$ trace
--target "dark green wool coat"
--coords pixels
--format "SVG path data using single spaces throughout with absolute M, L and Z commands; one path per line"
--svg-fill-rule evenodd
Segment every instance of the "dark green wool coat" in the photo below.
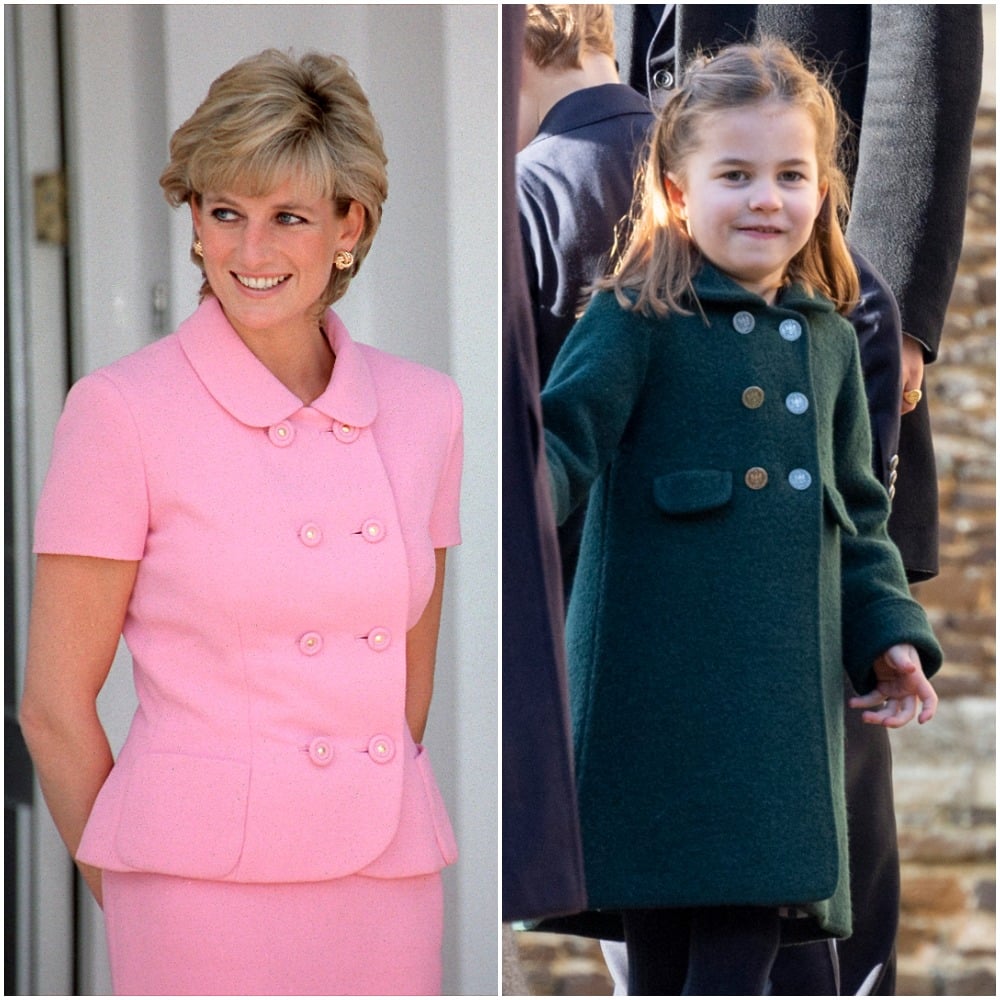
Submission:
M 916 645 L 928 676 L 939 668 L 942 654 L 921 607 L 909 596 L 899 553 L 887 537 L 888 497 L 870 470 L 870 433 L 855 333 L 828 301 L 792 287 L 771 306 L 706 265 L 694 283 L 704 314 L 656 319 L 622 309 L 609 292 L 597 295 L 566 341 L 543 394 L 547 453 L 558 520 L 590 497 L 567 631 L 576 766 L 589 905 L 598 909 L 735 904 L 802 907 L 810 916 L 789 922 L 789 939 L 848 935 L 851 929 L 843 777 L 843 669 L 862 694 L 874 687 L 873 660 L 897 641 Z

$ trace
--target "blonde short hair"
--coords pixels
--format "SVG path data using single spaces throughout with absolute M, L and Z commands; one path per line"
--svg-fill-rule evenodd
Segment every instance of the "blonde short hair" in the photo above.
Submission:
M 299 59 L 277 50 L 267 50 L 236 64 L 214 81 L 198 110 L 171 136 L 170 161 L 159 180 L 168 201 L 175 207 L 200 200 L 204 193 L 229 191 L 254 197 L 269 193 L 290 176 L 311 186 L 318 197 L 333 198 L 338 216 L 344 216 L 354 200 L 364 208 L 365 220 L 350 269 L 338 270 L 331 265 L 331 277 L 320 305 L 324 308 L 341 298 L 365 257 L 380 223 L 388 185 L 382 136 L 363 90 L 344 59 L 310 52 Z M 206 279 L 201 288 L 202 298 L 212 293 Z M 192 260 L 201 266 L 200 259 L 192 253 Z
M 561 70 L 581 68 L 581 54 L 588 51 L 615 57 L 613 5 L 527 5 L 524 38 L 524 52 L 537 67 Z

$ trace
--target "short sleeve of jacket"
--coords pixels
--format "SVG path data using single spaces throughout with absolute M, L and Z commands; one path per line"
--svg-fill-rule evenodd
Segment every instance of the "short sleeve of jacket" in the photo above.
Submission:
M 463 430 L 463 408 L 460 393 L 454 382 L 447 379 L 450 415 L 447 446 L 430 518 L 429 533 L 434 548 L 444 548 L 459 544 L 461 540 L 459 512 L 464 443 Z
M 50 467 L 44 484 L 35 521 L 34 552 L 39 553 L 83 555 L 123 560 L 138 560 L 143 556 L 149 519 L 148 496 L 138 430 L 123 395 L 108 375 L 98 372 L 83 378 L 72 387 L 57 425 Z

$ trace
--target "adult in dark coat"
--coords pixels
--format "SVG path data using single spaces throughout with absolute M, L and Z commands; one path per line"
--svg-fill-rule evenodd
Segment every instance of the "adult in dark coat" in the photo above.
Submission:
M 671 88 L 679 65 L 693 52 L 765 34 L 783 39 L 831 69 L 840 100 L 859 137 L 857 161 L 848 176 L 853 182 L 853 206 L 847 237 L 885 277 L 897 299 L 905 335 L 906 389 L 922 387 L 922 365 L 936 360 L 944 318 L 961 250 L 973 128 L 981 81 L 982 11 L 979 5 L 642 5 L 616 7 L 619 63 L 623 78 L 656 102 L 657 93 Z M 852 897 L 855 911 L 854 936 L 838 948 L 839 960 L 831 964 L 826 948 L 785 949 L 775 969 L 775 994 L 826 994 L 837 986 L 851 995 L 861 988 L 886 996 L 895 992 L 895 941 L 899 903 L 899 872 L 888 738 L 881 728 L 861 725 L 855 713 L 847 712 L 847 777 L 851 816 Z M 888 476 L 897 475 L 889 532 L 900 549 L 910 582 L 927 579 L 937 573 L 937 486 L 926 397 L 901 420 L 897 461 L 888 452 Z M 875 401 L 890 394 L 875 393 L 868 382 L 873 429 L 890 426 L 896 415 Z M 871 348 L 885 340 L 861 337 L 866 374 L 884 367 Z
M 505 922 L 579 910 L 585 905 L 581 855 L 569 733 L 563 646 L 563 606 L 556 535 L 542 444 L 537 360 L 518 221 L 514 182 L 515 128 L 503 128 L 503 382 L 502 439 L 504 496 L 502 528 L 503 577 L 502 912 Z M 503 120 L 507 127 L 516 122 L 524 13 L 521 6 L 503 6 Z
M 584 289 L 605 274 L 617 234 L 624 238 L 637 174 L 642 162 L 647 136 L 654 119 L 648 100 L 618 79 L 610 53 L 585 53 L 580 66 L 566 71 L 548 65 L 546 82 L 560 81 L 558 92 L 568 91 L 546 110 L 536 132 L 516 156 L 516 176 L 519 218 L 525 253 L 525 265 L 535 327 L 540 381 L 543 387 L 556 356 L 581 309 Z M 575 569 L 584 512 L 581 508 L 558 531 L 564 589 L 568 596 Z M 521 84 L 530 91 L 530 80 Z

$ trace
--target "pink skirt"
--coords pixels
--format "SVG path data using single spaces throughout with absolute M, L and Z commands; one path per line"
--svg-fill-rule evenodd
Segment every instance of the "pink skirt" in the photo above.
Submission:
M 104 913 L 115 995 L 376 995 L 440 995 L 443 904 L 440 873 L 391 880 L 354 876 L 318 883 L 225 883 L 152 874 L 103 872 Z

